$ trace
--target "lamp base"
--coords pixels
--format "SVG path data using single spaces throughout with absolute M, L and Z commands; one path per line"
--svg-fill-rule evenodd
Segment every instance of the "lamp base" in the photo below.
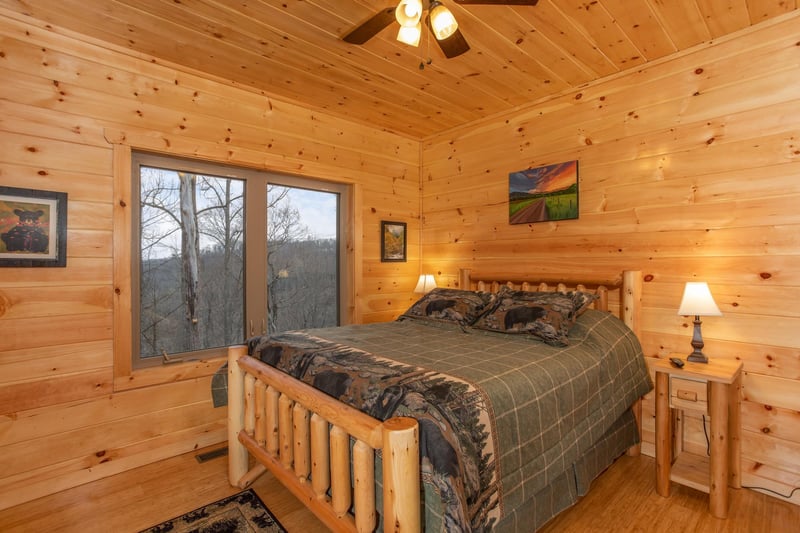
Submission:
M 691 362 L 708 364 L 709 360 L 707 356 L 701 352 L 696 351 L 687 356 L 687 361 Z
M 687 361 L 707 364 L 709 360 L 707 356 L 701 352 L 704 344 L 701 333 L 701 324 L 700 317 L 696 315 L 693 324 L 694 325 L 693 336 L 691 343 L 694 350 L 687 358 Z

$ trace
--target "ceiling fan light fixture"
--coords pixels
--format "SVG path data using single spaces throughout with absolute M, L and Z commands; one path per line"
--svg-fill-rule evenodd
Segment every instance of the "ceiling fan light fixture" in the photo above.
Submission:
M 458 25 L 451 11 L 443 5 L 437 0 L 432 0 L 430 4 L 430 10 L 429 14 L 431 27 L 437 40 L 443 40 L 453 35 L 458 28 Z
M 419 45 L 421 34 L 421 23 L 417 22 L 417 25 L 411 26 L 401 25 L 397 35 L 397 40 L 405 44 L 416 47 Z
M 395 17 L 398 23 L 403 27 L 414 26 L 419 24 L 423 10 L 422 1 L 420 0 L 401 0 L 397 6 L 395 12 Z

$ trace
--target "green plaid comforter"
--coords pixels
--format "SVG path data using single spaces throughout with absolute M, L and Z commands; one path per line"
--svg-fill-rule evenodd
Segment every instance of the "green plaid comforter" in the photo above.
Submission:
M 380 419 L 401 415 L 415 416 L 420 422 L 420 442 L 426 509 L 426 531 L 485 531 L 509 528 L 509 522 L 519 523 L 519 516 L 510 516 L 566 478 L 574 478 L 585 455 L 595 453 L 594 446 L 617 431 L 615 425 L 635 401 L 650 390 L 651 383 L 637 338 L 620 320 L 610 314 L 589 309 L 570 331 L 570 347 L 552 347 L 527 336 L 496 333 L 408 319 L 393 322 L 291 332 L 250 340 L 251 354 Z M 633 443 L 627 442 L 613 448 L 621 449 Z

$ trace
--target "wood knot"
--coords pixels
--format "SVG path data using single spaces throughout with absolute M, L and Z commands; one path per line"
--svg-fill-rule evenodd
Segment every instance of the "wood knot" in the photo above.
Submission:
M 758 275 L 763 279 L 766 280 L 771 278 L 772 276 L 770 273 L 766 272 L 762 272 Z

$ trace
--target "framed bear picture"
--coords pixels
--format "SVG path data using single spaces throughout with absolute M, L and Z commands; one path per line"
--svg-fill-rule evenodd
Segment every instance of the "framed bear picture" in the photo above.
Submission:
M 66 267 L 67 193 L 0 186 L 0 267 Z

